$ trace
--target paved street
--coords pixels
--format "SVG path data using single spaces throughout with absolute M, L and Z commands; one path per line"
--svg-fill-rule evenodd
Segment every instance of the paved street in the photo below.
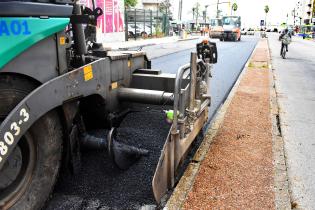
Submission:
M 257 43 L 258 39 L 257 37 L 244 37 L 241 42 L 220 42 L 216 39 L 212 40 L 217 43 L 218 53 L 218 63 L 214 67 L 212 74 L 211 87 L 210 87 L 212 98 L 212 105 L 209 112 L 210 118 L 215 114 L 215 112 L 224 101 L 227 95 L 234 84 L 240 72 L 243 68 Z M 163 70 L 163 72 L 176 73 L 177 69 L 182 65 L 190 61 L 190 52 L 195 49 L 194 43 L 197 43 L 197 40 L 193 41 L 189 41 L 193 48 L 186 50 L 173 54 L 161 57 L 154 59 L 152 63 L 154 68 Z M 165 46 L 161 46 L 158 48 L 165 48 Z M 150 57 L 150 50 L 149 55 Z
M 154 168 L 155 164 L 143 158 L 126 172 L 121 172 L 114 169 L 107 163 L 106 156 L 103 152 L 90 152 L 83 155 L 83 170 L 78 177 L 70 178 L 66 178 L 57 184 L 55 193 L 52 200 L 48 206 L 48 209 L 80 209 L 88 207 L 105 208 L 109 207 L 114 208 L 126 208 L 137 209 L 144 205 L 154 204 L 151 192 L 151 188 L 152 168 Z M 215 111 L 223 102 L 248 59 L 257 42 L 258 38 L 244 38 L 242 42 L 218 42 L 219 61 L 213 71 L 213 77 L 211 85 L 211 91 L 213 99 L 210 115 L 214 115 Z M 149 57 L 157 57 L 153 62 L 153 68 L 157 69 L 161 69 L 165 72 L 175 73 L 179 66 L 189 62 L 190 52 L 195 50 L 195 45 L 198 40 L 192 40 L 183 42 L 169 43 L 153 46 L 148 46 L 143 49 L 148 52 Z M 151 158 L 153 151 L 159 154 L 160 149 L 159 145 L 150 145 Z M 153 133 L 148 131 L 140 130 L 130 134 L 133 135 Z M 130 122 L 141 129 L 148 125 L 144 120 L 145 125 L 135 125 L 134 120 Z M 170 54 L 170 49 L 183 50 L 176 53 Z M 156 123 L 153 127 L 157 127 L 162 123 Z M 160 145 L 163 145 L 163 137 Z M 155 136 L 161 136 L 156 133 Z M 156 138 L 155 142 L 159 143 Z
M 315 210 L 315 0 L 260 1 L 185 0 L 0 0 L 0 210 L 205 210 L 220 209 Z
M 273 34 L 269 34 L 269 43 L 272 53 L 272 64 L 274 69 L 276 86 L 280 108 L 281 127 L 284 140 L 291 194 L 291 202 L 299 209 L 314 209 L 315 203 L 315 181 L 314 177 L 315 171 L 315 113 L 314 109 L 315 105 L 315 43 L 310 41 L 305 41 L 295 37 L 289 47 L 289 51 L 287 55 L 287 59 L 283 60 L 280 56 L 280 42 L 277 41 L 278 35 Z

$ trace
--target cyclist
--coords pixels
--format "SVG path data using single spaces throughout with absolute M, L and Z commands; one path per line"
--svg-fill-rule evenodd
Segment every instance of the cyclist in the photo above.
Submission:
M 286 52 L 288 52 L 288 39 L 291 39 L 291 34 L 287 28 L 284 30 L 283 30 L 279 38 L 279 41 L 280 39 L 282 42 L 281 47 L 280 55 L 282 55 L 282 51 L 285 46 L 286 48 Z M 283 41 L 282 40 L 283 39 L 285 39 L 285 41 Z

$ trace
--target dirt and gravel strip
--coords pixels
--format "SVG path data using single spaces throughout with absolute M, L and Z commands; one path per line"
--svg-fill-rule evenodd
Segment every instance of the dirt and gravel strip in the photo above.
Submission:
M 275 176 L 273 146 L 274 142 L 272 128 L 271 98 L 270 93 L 271 87 L 269 63 L 269 56 L 267 40 L 261 40 L 258 45 L 242 78 L 225 116 L 222 126 L 220 127 L 206 156 L 201 165 L 194 184 L 183 205 L 183 209 L 275 209 L 275 193 L 274 186 Z M 207 135 L 206 139 L 212 136 Z

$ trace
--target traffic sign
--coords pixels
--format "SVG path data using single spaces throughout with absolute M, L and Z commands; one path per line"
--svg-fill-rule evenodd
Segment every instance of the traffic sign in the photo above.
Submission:
M 264 20 L 261 20 L 260 22 L 260 26 L 264 26 L 265 24 L 264 25 Z

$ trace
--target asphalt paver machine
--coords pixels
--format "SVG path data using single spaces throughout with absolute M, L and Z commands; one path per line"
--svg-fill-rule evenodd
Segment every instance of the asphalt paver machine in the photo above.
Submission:
M 72 0 L 43 0 L 13 1 L 5 0 L 0 2 L 0 204 L 0 209 L 40 209 L 51 194 L 61 164 L 66 165 L 74 172 L 80 169 L 80 152 L 82 148 L 101 148 L 109 154 L 110 159 L 117 167 L 126 170 L 138 159 L 149 154 L 150 148 L 140 148 L 122 142 L 116 138 L 116 129 L 124 118 L 132 109 L 132 103 L 159 105 L 169 105 L 173 108 L 165 114 L 166 121 L 171 124 L 169 134 L 165 141 L 152 181 L 153 194 L 158 203 L 168 190 L 173 187 L 178 169 L 190 146 L 207 121 L 210 98 L 208 91 L 211 65 L 217 61 L 216 45 L 206 40 L 196 46 L 196 52 L 191 53 L 191 63 L 181 66 L 176 75 L 162 73 L 158 70 L 152 70 L 150 62 L 143 51 L 106 51 L 95 39 L 97 18 L 104 13 L 99 7 L 87 8 Z M 108 135 L 102 138 L 96 137 L 87 132 L 93 128 L 109 129 Z

